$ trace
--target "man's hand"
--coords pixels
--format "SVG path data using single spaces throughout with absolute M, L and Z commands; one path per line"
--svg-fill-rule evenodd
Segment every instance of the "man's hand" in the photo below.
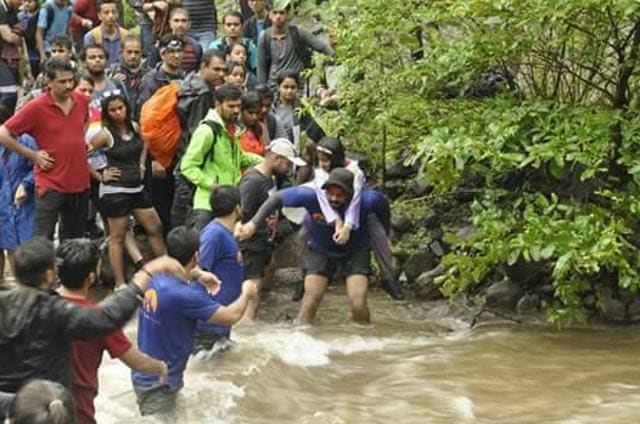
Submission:
M 350 237 L 351 229 L 349 225 L 343 225 L 340 221 L 340 225 L 336 221 L 336 228 L 332 238 L 335 243 L 339 245 L 344 245 L 349 241 Z
M 167 173 L 165 168 L 158 162 L 154 160 L 151 164 L 152 166 L 152 173 L 153 177 L 160 178 L 165 178 L 167 177 Z
M 126 81 L 126 76 L 122 73 L 118 73 L 114 75 L 113 75 L 112 79 L 113 78 L 119 81 L 124 84 Z
M 35 152 L 33 160 L 36 164 L 38 166 L 44 171 L 49 171 L 53 169 L 55 163 L 55 159 L 51 156 L 44 150 L 39 150 Z
M 199 268 L 194 268 L 191 273 L 193 279 L 197 280 L 207 288 L 209 295 L 214 295 L 218 293 L 221 287 L 222 283 L 220 279 L 214 274 L 210 272 L 205 271 Z
M 246 280 L 243 284 L 242 289 L 242 293 L 252 300 L 257 298 L 258 292 L 258 288 L 255 282 L 251 280 Z
M 235 227 L 234 234 L 235 238 L 240 241 L 244 241 L 250 238 L 255 234 L 256 228 L 255 224 L 250 221 L 245 224 L 238 222 Z
M 104 169 L 102 173 L 102 183 L 106 183 L 114 181 L 118 181 L 121 175 L 121 171 L 116 167 L 111 167 Z
M 166 1 L 155 1 L 151 4 L 153 4 L 154 8 L 164 12 L 167 10 L 169 5 L 168 4 Z
M 17 188 L 14 197 L 14 203 L 16 207 L 20 207 L 24 202 L 26 200 L 27 196 L 26 190 L 22 184 L 19 184 Z
M 158 383 L 161 384 L 165 384 L 168 380 L 168 372 L 169 372 L 167 364 L 163 361 L 160 361 L 161 365 L 160 366 L 160 372 L 158 372 Z
M 86 29 L 91 29 L 93 26 L 93 24 L 91 20 L 87 19 L 82 19 L 82 26 Z

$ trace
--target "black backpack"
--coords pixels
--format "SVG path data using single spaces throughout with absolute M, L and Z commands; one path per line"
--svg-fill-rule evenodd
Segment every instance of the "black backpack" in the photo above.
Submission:
M 303 64 L 304 70 L 313 67 L 312 56 L 313 58 L 313 52 L 306 43 L 303 43 L 300 36 L 299 28 L 294 25 L 289 25 L 288 27 L 294 49 L 296 50 Z M 263 35 L 260 39 L 262 50 L 266 52 L 268 62 L 271 67 L 270 47 L 269 49 L 270 38 L 267 33 L 268 29 L 263 34 Z
M 37 49 L 36 41 L 37 23 L 38 23 L 39 11 L 30 17 L 28 21 L 26 30 L 25 39 L 27 46 L 28 50 L 33 50 Z M 53 5 L 49 3 L 45 3 L 44 7 L 46 11 L 47 17 L 47 25 L 44 31 L 46 36 L 46 31 L 50 28 L 53 22 L 55 13 Z

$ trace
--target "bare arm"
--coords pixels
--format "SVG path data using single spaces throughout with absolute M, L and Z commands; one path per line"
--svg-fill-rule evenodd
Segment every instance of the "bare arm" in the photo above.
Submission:
M 9 25 L 0 25 L 0 37 L 1 37 L 3 41 L 7 42 L 7 43 L 15 45 L 20 43 L 21 41 L 21 37 L 17 36 L 11 29 Z
M 21 155 L 32 161 L 36 161 L 36 151 L 29 148 L 18 142 L 18 141 L 9 131 L 3 124 L 0 128 L 0 144 L 4 146 L 4 147 Z
M 207 320 L 211 323 L 226 325 L 232 325 L 239 321 L 242 318 L 250 300 L 254 299 L 257 295 L 257 287 L 253 281 L 244 281 L 241 294 L 237 300 L 227 306 L 220 306 L 212 316 Z
M 44 29 L 40 27 L 39 26 L 36 30 L 36 46 L 40 56 L 40 61 L 43 62 L 45 61 L 46 57 L 45 49 L 44 44 Z
M 103 129 L 102 129 L 93 136 L 90 141 L 91 146 L 95 149 L 102 149 L 108 145 L 110 141 L 110 137 L 108 133 Z
M 167 365 L 162 361 L 153 358 L 137 349 L 138 348 L 132 346 L 128 351 L 118 358 L 131 369 L 144 373 L 151 374 L 158 374 L 162 380 L 166 378 L 167 370 Z

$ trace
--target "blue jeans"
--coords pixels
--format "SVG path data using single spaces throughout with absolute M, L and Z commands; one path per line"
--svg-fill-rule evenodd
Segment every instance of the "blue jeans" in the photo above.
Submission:
M 209 45 L 215 40 L 215 32 L 206 31 L 202 32 L 197 32 L 190 30 L 188 35 L 196 40 L 202 47 L 204 52 L 209 49 Z

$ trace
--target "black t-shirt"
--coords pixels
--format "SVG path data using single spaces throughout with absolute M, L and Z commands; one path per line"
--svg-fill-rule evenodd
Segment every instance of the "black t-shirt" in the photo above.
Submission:
M 262 205 L 268 198 L 270 193 L 276 189 L 274 178 L 266 176 L 253 167 L 245 172 L 240 181 L 239 185 L 239 189 L 241 197 L 242 207 L 242 221 L 245 223 L 251 220 L 251 219 Z M 266 222 L 262 222 L 257 226 L 256 233 L 252 239 L 268 240 L 271 235 Z

